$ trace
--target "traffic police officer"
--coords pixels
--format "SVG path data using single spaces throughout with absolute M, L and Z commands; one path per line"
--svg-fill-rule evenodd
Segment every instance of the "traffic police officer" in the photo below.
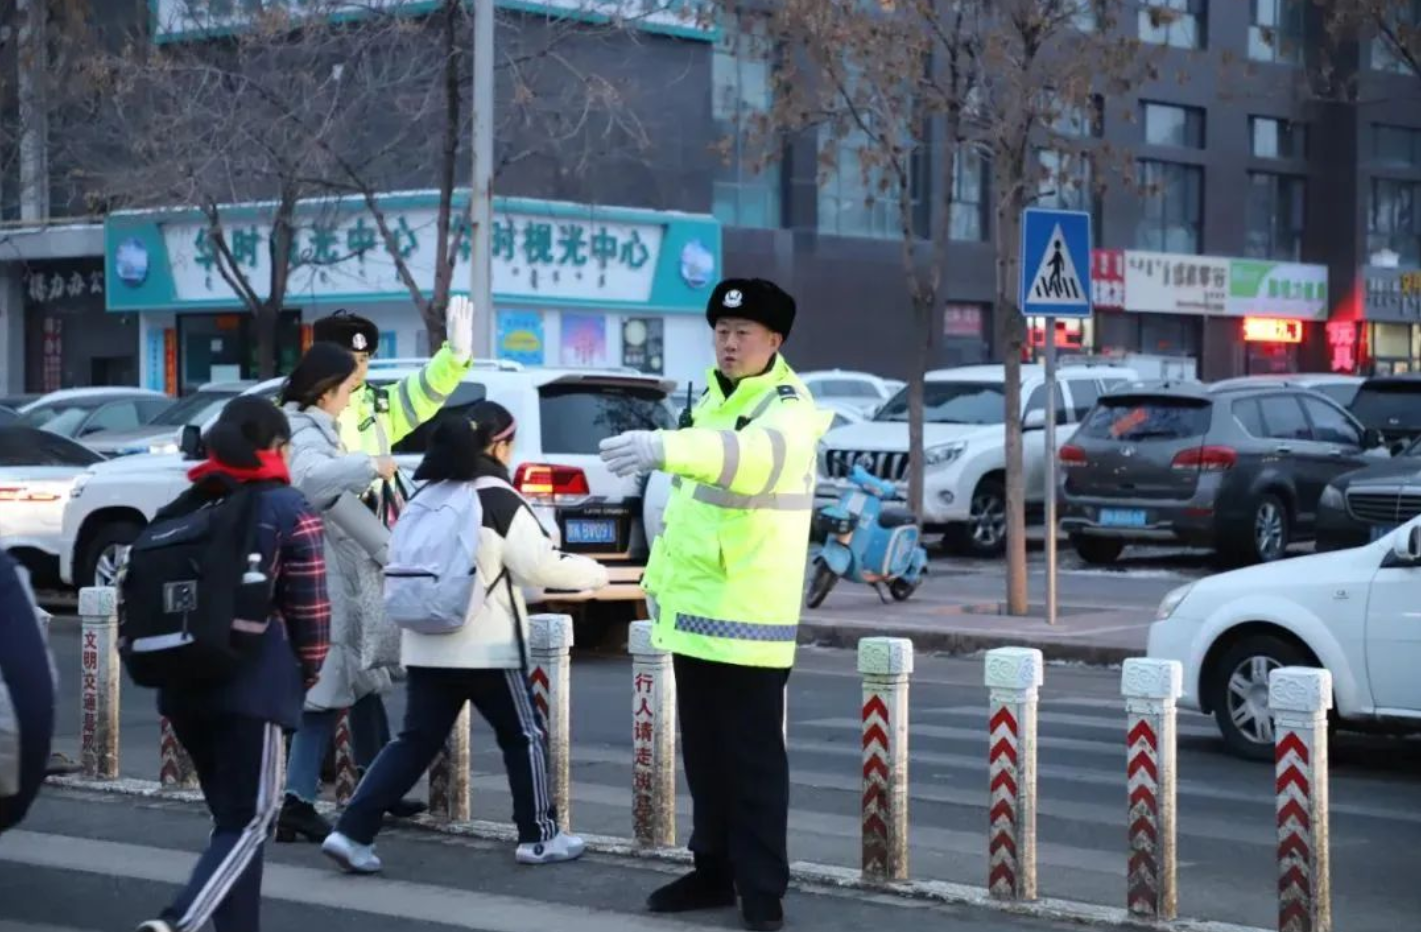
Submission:
M 695 871 L 652 893 L 649 910 L 669 913 L 734 905 L 738 889 L 746 929 L 775 930 L 783 927 L 782 900 L 788 884 L 787 827 L 789 779 L 783 728 L 785 688 L 794 657 L 812 509 L 817 444 L 829 422 L 779 351 L 792 328 L 796 303 L 774 283 L 758 279 L 728 279 L 717 285 L 707 306 L 717 361 L 688 427 L 677 431 L 633 431 L 602 442 L 602 457 L 619 476 L 659 469 L 672 473 L 675 488 L 643 582 L 655 613 L 654 644 L 674 654 L 684 767 L 694 806 L 691 847 Z

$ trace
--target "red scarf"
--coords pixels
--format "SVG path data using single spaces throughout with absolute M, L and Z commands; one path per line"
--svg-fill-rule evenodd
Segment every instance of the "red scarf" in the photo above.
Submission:
M 263 450 L 255 453 L 261 464 L 256 467 L 237 467 L 220 461 L 210 454 L 208 460 L 192 468 L 188 473 L 189 480 L 194 483 L 198 483 L 207 478 L 217 475 L 227 476 L 239 482 L 278 481 L 289 485 L 291 481 L 288 466 L 282 453 L 278 450 Z

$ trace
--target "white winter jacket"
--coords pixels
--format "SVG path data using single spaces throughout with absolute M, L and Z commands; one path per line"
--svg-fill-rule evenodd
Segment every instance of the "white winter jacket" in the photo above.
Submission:
M 488 588 L 487 597 L 477 615 L 451 634 L 427 635 L 406 630 L 402 632 L 402 664 L 407 667 L 479 669 L 519 669 L 523 663 L 514 621 L 521 627 L 524 645 L 528 637 L 528 613 L 520 586 L 570 591 L 603 589 L 608 580 L 606 568 L 592 559 L 564 553 L 555 547 L 527 503 L 508 483 L 507 471 L 487 457 L 480 462 L 480 478 L 493 478 L 496 483 L 479 491 L 483 517 L 475 561 L 480 581 Z

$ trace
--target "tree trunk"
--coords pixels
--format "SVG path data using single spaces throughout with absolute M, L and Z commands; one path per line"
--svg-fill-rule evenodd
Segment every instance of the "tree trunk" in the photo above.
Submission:
M 277 376 L 277 324 L 281 306 L 269 301 L 263 303 L 254 316 L 257 345 L 258 378 L 263 381 Z
M 924 421 L 925 391 L 925 378 L 928 362 L 928 321 L 931 317 L 931 309 L 920 302 L 915 302 L 914 312 L 915 332 L 917 338 L 912 341 L 913 346 L 908 384 L 909 420 L 909 505 L 920 521 L 925 513 L 925 425 Z
M 1025 509 L 1026 498 L 1022 420 L 1021 363 L 1024 327 L 1018 302 L 1020 222 L 1024 204 L 1020 180 L 1007 177 L 1008 171 L 999 171 L 997 180 L 1006 194 L 999 200 L 996 222 L 997 280 L 996 323 L 999 350 L 1005 367 L 1006 547 L 1008 614 L 1020 616 L 1028 613 L 1029 605 Z

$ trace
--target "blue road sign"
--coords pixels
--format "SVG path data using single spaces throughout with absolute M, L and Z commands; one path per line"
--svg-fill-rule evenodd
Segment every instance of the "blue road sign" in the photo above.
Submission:
M 1091 216 L 1087 212 L 1030 208 L 1024 211 L 1022 223 L 1020 306 L 1025 316 L 1088 318 L 1091 313 Z

